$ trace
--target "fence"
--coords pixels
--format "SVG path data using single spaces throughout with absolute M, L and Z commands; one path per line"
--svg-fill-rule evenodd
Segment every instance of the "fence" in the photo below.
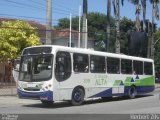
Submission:
M 1 64 L 0 67 L 0 72 L 1 70 L 0 75 L 0 96 L 17 95 L 15 94 L 17 94 L 17 90 L 16 83 L 15 79 L 13 77 L 11 68 L 10 71 L 6 66 L 6 65 Z M 3 72 L 4 71 L 6 72 Z
M 2 76 L 2 74 L 0 74 L 0 96 L 7 96 L 16 95 L 17 93 L 17 91 L 16 82 L 12 76 L 8 77 L 10 76 Z

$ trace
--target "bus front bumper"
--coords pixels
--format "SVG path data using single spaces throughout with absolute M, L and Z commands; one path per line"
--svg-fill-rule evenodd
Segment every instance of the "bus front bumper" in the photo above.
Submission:
M 53 103 L 53 92 L 52 91 L 38 92 L 29 92 L 23 91 L 18 89 L 17 91 L 19 98 L 26 99 L 35 99 L 45 101 L 52 101 Z

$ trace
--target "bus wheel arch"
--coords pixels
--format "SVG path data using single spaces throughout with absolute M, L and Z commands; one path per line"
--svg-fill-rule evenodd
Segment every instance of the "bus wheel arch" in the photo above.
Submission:
M 78 86 L 74 88 L 72 92 L 71 101 L 72 105 L 77 106 L 77 105 L 81 105 L 84 101 L 85 94 L 85 90 L 83 86 Z
M 135 85 L 131 85 L 129 88 L 128 93 L 129 98 L 134 99 L 136 97 L 137 93 L 137 87 Z

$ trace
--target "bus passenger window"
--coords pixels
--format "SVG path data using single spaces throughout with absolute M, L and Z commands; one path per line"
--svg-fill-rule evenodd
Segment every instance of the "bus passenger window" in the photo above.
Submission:
M 73 68 L 75 72 L 88 72 L 89 71 L 88 68 L 89 64 L 88 59 L 88 55 L 84 54 L 82 54 L 74 53 L 73 56 Z
M 134 73 L 133 74 L 143 75 L 143 62 L 141 61 L 133 61 L 133 69 Z
M 92 73 L 105 73 L 106 72 L 105 61 L 105 57 L 95 56 L 91 55 L 90 58 L 91 62 L 90 63 L 90 67 L 92 68 L 90 68 Z
M 153 75 L 153 68 L 152 63 L 148 62 L 144 62 L 144 74 L 147 75 Z
M 118 58 L 107 57 L 107 73 L 114 74 L 120 74 L 120 59 Z
M 57 80 L 59 81 L 63 81 L 69 78 L 71 74 L 71 60 L 70 53 L 66 52 L 57 52 L 56 59 L 55 74 Z
M 121 61 L 121 73 L 124 74 L 132 74 L 132 61 L 131 60 L 123 59 Z

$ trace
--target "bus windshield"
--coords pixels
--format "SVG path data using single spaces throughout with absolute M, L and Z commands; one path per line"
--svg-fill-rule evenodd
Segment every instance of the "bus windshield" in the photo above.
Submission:
M 32 82 L 49 80 L 52 76 L 52 67 L 53 59 L 53 55 L 49 54 L 44 54 L 40 55 L 32 55 L 22 56 L 21 61 L 20 67 L 21 69 L 20 68 L 19 80 L 21 81 Z

